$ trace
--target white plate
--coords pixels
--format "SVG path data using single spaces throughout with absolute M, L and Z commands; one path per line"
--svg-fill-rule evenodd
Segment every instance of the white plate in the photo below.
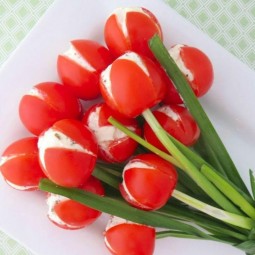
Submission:
M 2 69 L 0 75 L 0 115 L 1 133 L 0 152 L 11 142 L 28 134 L 20 123 L 18 116 L 18 104 L 21 96 L 35 84 L 44 81 L 58 81 L 56 70 L 56 59 L 58 54 L 66 50 L 71 39 L 88 38 L 103 42 L 103 25 L 107 16 L 115 7 L 124 6 L 144 6 L 153 12 L 158 18 L 162 26 L 165 37 L 165 45 L 169 46 L 178 43 L 186 43 L 202 49 L 210 56 L 215 68 L 215 79 L 214 86 L 209 94 L 203 98 L 202 102 L 224 141 L 246 182 L 248 183 L 248 168 L 255 168 L 255 103 L 255 73 L 172 10 L 162 1 L 130 0 L 120 1 L 113 0 L 77 1 L 57 0 L 44 17 L 16 51 L 12 57 Z M 8 187 L 1 177 L 0 182 L 0 228 L 39 255 L 54 255 L 73 254 L 78 255 L 91 254 L 104 255 L 109 254 L 104 246 L 102 235 L 107 217 L 102 217 L 93 225 L 86 229 L 75 231 L 68 231 L 57 228 L 46 218 L 46 208 L 44 196 L 39 193 L 18 192 Z M 187 255 L 194 255 L 201 254 L 214 255 L 216 250 L 218 255 L 240 255 L 244 253 L 229 246 L 212 242 L 169 238 L 157 241 L 155 255 Z

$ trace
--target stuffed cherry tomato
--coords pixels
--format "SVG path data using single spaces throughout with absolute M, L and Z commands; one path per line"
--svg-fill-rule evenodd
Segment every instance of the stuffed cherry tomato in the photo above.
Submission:
M 28 137 L 16 141 L 9 145 L 3 153 L 1 158 L 0 165 L 0 170 L 6 182 L 12 187 L 18 190 L 37 190 L 41 178 L 45 177 L 45 176 L 40 166 L 38 156 L 38 150 L 37 145 L 38 139 L 35 137 Z
M 83 228 L 91 224 L 97 220 L 101 214 L 101 212 L 86 206 L 80 203 L 62 196 L 50 193 L 47 198 L 48 212 L 48 217 L 53 223 L 62 228 L 67 229 L 78 229 Z M 86 183 L 79 188 L 83 190 L 91 192 L 98 195 L 103 196 L 104 194 L 104 189 L 100 181 L 92 176 L 85 182 Z
M 133 154 L 137 147 L 137 142 L 136 142 L 128 136 L 112 125 L 108 121 L 108 117 L 112 116 L 128 128 L 134 132 L 140 135 L 141 131 L 136 120 L 134 119 L 124 117 L 110 108 L 104 103 L 100 103 L 93 106 L 86 112 L 83 118 L 83 123 L 91 129 L 95 135 L 97 142 L 99 146 L 99 157 L 104 160 L 110 162 L 122 162 L 126 160 Z
M 109 221 L 106 227 L 105 234 L 104 232 L 105 240 L 105 244 L 111 254 L 116 255 L 152 255 L 154 251 L 156 233 L 154 228 L 145 225 L 139 224 L 132 222 L 126 220 L 115 216 L 113 216 Z
M 157 19 L 151 12 L 144 8 L 138 7 L 135 8 L 117 8 L 108 18 L 105 25 L 104 31 L 105 41 L 108 47 L 114 56 L 118 57 L 123 54 L 127 51 L 133 51 L 145 55 L 149 57 L 154 57 L 149 48 L 148 42 L 151 37 L 156 34 L 162 39 L 162 33 L 160 25 Z
M 90 130 L 79 121 L 71 119 L 65 119 L 57 122 L 50 128 L 40 135 L 38 143 L 40 164 L 41 164 L 43 170 L 49 179 L 56 183 L 56 184 L 68 187 L 78 187 L 84 184 L 86 180 L 90 177 L 96 163 L 98 147 L 93 134 Z
M 173 165 L 156 155 L 152 154 L 141 154 L 136 156 L 129 161 L 124 168 L 122 178 L 123 176 L 123 181 L 120 185 L 120 190 L 123 197 L 128 202 L 135 207 L 140 208 L 146 210 L 155 210 L 160 208 L 165 205 L 172 193 L 176 185 L 177 181 L 177 173 Z
M 176 105 L 164 105 L 159 108 L 153 112 L 154 115 L 163 128 L 171 135 L 185 145 L 190 146 L 194 144 L 198 139 L 200 134 L 200 130 L 196 122 L 192 116 L 189 112 L 184 106 Z M 167 151 L 163 145 L 158 139 L 149 125 L 145 123 L 143 128 L 144 136 L 147 141 L 163 151 Z
M 117 59 L 101 73 L 100 87 L 102 95 L 108 105 L 114 110 L 128 117 L 133 118 L 137 116 L 147 109 L 159 103 L 164 97 L 166 88 L 162 72 L 154 62 L 148 58 L 137 54 L 133 52 L 128 52 Z
M 35 86 L 25 95 L 22 98 L 19 105 L 19 115 L 22 122 L 27 129 L 33 134 L 38 135 L 52 125 L 57 121 L 66 118 L 76 118 L 80 117 L 81 113 L 81 105 L 79 101 L 68 89 L 61 85 L 57 83 L 53 82 L 45 82 L 39 84 Z
M 169 52 L 170 55 L 178 66 L 183 74 L 184 74 L 196 96 L 200 97 L 206 94 L 212 85 L 214 77 L 213 67 L 211 62 L 207 55 L 203 52 L 197 48 L 181 44 L 177 44 L 170 49 Z M 168 104 L 181 104 L 182 100 L 177 91 L 174 87 L 173 84 L 169 84 L 166 95 L 163 101 Z
M 66 86 L 79 98 L 86 100 L 95 99 L 100 95 L 99 82 L 99 78 L 100 72 L 108 66 L 113 60 L 111 55 L 108 49 L 98 43 L 94 41 L 88 40 L 73 40 L 71 44 L 70 48 L 64 53 L 58 56 L 57 67 L 59 76 L 65 86 Z

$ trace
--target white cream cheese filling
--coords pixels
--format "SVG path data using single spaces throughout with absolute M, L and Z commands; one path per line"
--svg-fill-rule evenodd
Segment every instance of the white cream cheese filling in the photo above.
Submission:
M 108 95 L 112 100 L 114 103 L 115 101 L 115 99 L 112 92 L 112 84 L 110 75 L 111 73 L 111 69 L 113 64 L 109 65 L 101 74 L 101 81 Z M 133 62 L 137 64 L 148 77 L 150 76 L 149 72 L 146 66 L 143 62 L 139 55 L 137 53 L 133 52 L 129 51 L 131 52 L 127 52 L 120 56 L 116 61 L 123 59 L 124 60 L 128 60 Z
M 122 218 L 115 216 L 110 216 L 109 222 L 108 220 L 105 230 L 106 231 L 107 231 L 111 228 L 118 225 L 125 223 L 132 223 L 132 222 Z
M 48 206 L 48 213 L 47 213 L 50 220 L 61 226 L 65 226 L 69 228 L 76 228 L 76 226 L 73 226 L 68 224 L 61 220 L 59 216 L 56 213 L 54 209 L 55 205 L 56 205 L 61 202 L 68 200 L 70 200 L 69 199 L 65 197 L 60 195 L 50 193 L 46 201 Z
M 131 161 L 124 167 L 123 172 L 123 177 L 124 177 L 126 171 L 133 168 L 141 168 L 146 170 L 144 171 L 151 170 L 155 170 L 155 168 L 149 165 L 142 162 L 136 161 Z M 148 207 L 142 204 L 135 199 L 130 193 L 127 187 L 125 182 L 125 178 L 123 178 L 123 179 L 122 186 L 125 192 L 128 196 L 130 201 L 131 201 L 138 205 L 142 208 L 146 209 L 150 209 L 150 207 Z
M 40 161 L 42 164 L 45 170 L 47 171 L 45 161 L 44 154 L 45 156 L 45 151 L 50 148 L 60 148 L 67 149 L 80 152 L 91 155 L 95 157 L 96 157 L 96 155 L 79 144 L 74 141 L 69 137 L 59 131 L 53 129 L 53 128 L 49 128 L 44 134 L 40 136 L 38 140 L 39 156 Z
M 137 64 L 149 78 L 150 75 L 149 72 L 147 68 L 144 64 L 142 60 L 138 54 L 134 52 L 130 51 L 131 52 L 127 52 L 118 58 L 119 59 L 129 60 Z
M 69 49 L 61 55 L 73 61 L 82 67 L 91 72 L 95 72 L 96 70 L 81 54 L 77 51 L 75 47 L 71 44 Z
M 178 45 L 173 46 L 168 52 L 184 75 L 185 75 L 190 82 L 194 80 L 194 76 L 190 70 L 185 66 L 185 64 L 182 59 L 180 53 L 183 46 L 184 48 L 184 45 L 180 44 L 176 44 Z
M 138 7 L 132 7 L 134 8 L 126 7 L 128 8 L 121 7 L 120 8 L 116 8 L 111 15 L 115 15 L 116 17 L 117 22 L 122 31 L 125 38 L 128 38 L 129 35 L 128 32 L 126 20 L 127 14 L 129 12 L 139 12 L 143 14 L 148 16 L 148 14 L 144 12 L 142 8 Z
M 94 133 L 97 140 L 98 144 L 103 151 L 111 158 L 113 158 L 110 152 L 109 151 L 108 146 L 110 142 L 118 140 L 124 138 L 128 138 L 128 136 L 117 128 L 111 125 L 104 126 L 100 127 L 99 124 L 99 118 L 101 107 L 99 106 L 100 107 L 96 107 L 95 111 L 90 113 L 88 120 L 88 126 L 93 132 Z M 133 127 L 129 126 L 126 127 L 132 131 L 136 130 Z
M 43 94 L 40 90 L 35 87 L 34 87 L 26 94 L 28 95 L 36 97 L 42 100 L 44 100 L 45 96 L 44 98 Z
M 101 82 L 102 83 L 104 87 L 106 92 L 107 92 L 109 97 L 110 97 L 113 102 L 115 102 L 115 100 L 113 96 L 112 89 L 112 85 L 110 76 L 111 70 L 112 65 L 109 65 L 107 68 L 102 71 L 100 76 Z
M 24 156 L 28 154 L 22 153 L 19 154 L 13 154 L 6 156 L 2 156 L 0 160 L 0 166 L 2 166 L 7 162 L 12 159 L 17 158 L 21 156 Z
M 37 189 L 38 187 L 37 185 L 27 186 L 25 186 L 17 185 L 5 179 L 6 183 L 12 187 L 13 188 L 17 190 L 23 191 L 31 189 Z
M 127 223 L 132 223 L 132 222 L 122 218 L 115 216 L 111 216 L 106 226 L 105 231 L 107 231 L 111 228 L 120 224 Z M 116 252 L 112 247 L 108 241 L 106 237 L 105 236 L 104 241 L 105 243 L 109 250 L 110 250 L 115 254 Z
M 158 113 L 159 112 L 165 113 L 164 114 L 175 121 L 180 120 L 180 118 L 179 114 L 178 114 L 171 109 L 171 107 L 167 106 L 163 106 L 157 109 Z

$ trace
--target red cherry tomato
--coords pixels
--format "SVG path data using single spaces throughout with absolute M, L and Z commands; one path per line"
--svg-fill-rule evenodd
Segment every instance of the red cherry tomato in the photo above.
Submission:
M 57 121 L 66 118 L 76 118 L 80 117 L 81 113 L 81 104 L 75 96 L 71 94 L 69 90 L 63 86 L 57 83 L 53 82 L 45 82 L 37 85 L 32 88 L 29 93 L 23 96 L 20 102 L 19 107 L 19 115 L 21 120 L 26 128 L 33 134 L 38 135 L 52 125 Z
M 75 40 L 71 42 L 71 48 L 66 52 L 58 56 L 57 67 L 59 76 L 65 86 L 66 86 L 79 98 L 88 100 L 97 98 L 100 94 L 99 83 L 99 78 L 100 72 L 104 69 L 111 63 L 113 59 L 108 49 L 98 43 L 94 41 L 88 40 Z
M 106 22 L 104 30 L 105 41 L 108 47 L 114 56 L 118 57 L 123 54 L 127 51 L 133 51 L 137 53 L 145 55 L 153 58 L 153 55 L 150 50 L 148 46 L 148 41 L 153 35 L 158 34 L 161 39 L 162 37 L 162 33 L 160 25 L 157 19 L 151 12 L 144 8 L 138 7 L 134 8 L 117 8 L 109 17 Z
M 117 59 L 105 70 L 101 74 L 101 81 L 100 86 L 102 95 L 108 105 L 114 110 L 130 118 L 134 118 L 140 114 L 145 110 L 160 102 L 164 98 L 166 88 L 162 72 L 154 62 L 148 58 L 137 54 L 133 52 L 128 52 Z
M 112 116 L 124 125 L 139 135 L 141 134 L 141 131 L 136 120 L 134 119 L 124 117 L 110 108 L 104 103 L 100 103 L 93 106 L 87 111 L 86 111 L 82 121 L 86 125 L 92 130 L 95 135 L 97 142 L 99 146 L 99 157 L 104 160 L 110 162 L 122 162 L 126 160 L 133 154 L 137 147 L 137 142 L 136 142 L 128 136 L 119 130 L 108 122 L 108 117 Z
M 67 229 L 78 229 L 83 228 L 91 224 L 97 220 L 102 213 L 101 212 L 86 206 L 80 203 L 70 199 L 54 194 L 48 194 L 47 200 L 48 208 L 48 217 L 53 223 L 62 228 Z M 91 192 L 98 195 L 103 196 L 104 194 L 104 189 L 100 181 L 91 175 L 90 177 L 80 189 Z
M 6 182 L 12 187 L 19 190 L 37 190 L 40 179 L 45 176 L 40 166 L 38 158 L 38 152 L 37 143 L 38 139 L 35 137 L 28 137 L 16 141 L 9 145 L 3 153 L 1 158 L 0 165 L 0 170 Z
M 84 184 L 86 180 L 90 177 L 95 165 L 97 157 L 97 145 L 93 133 L 79 121 L 71 119 L 65 119 L 57 122 L 50 128 L 40 135 L 38 143 L 40 162 L 43 170 L 49 179 L 56 183 L 56 184 L 68 187 L 78 187 Z
M 107 247 L 111 254 L 116 255 L 152 255 L 154 251 L 155 243 L 155 229 L 151 227 L 144 225 L 139 224 L 124 220 L 114 216 L 109 222 L 104 233 L 105 237 L 105 243 Z
M 206 94 L 212 85 L 214 77 L 213 67 L 211 62 L 207 55 L 197 48 L 185 45 L 177 44 L 170 49 L 169 52 L 171 56 L 187 79 L 196 96 L 200 97 Z M 179 104 L 183 103 L 177 91 L 171 83 L 167 87 L 167 92 L 165 97 L 164 102 L 168 104 Z
M 123 171 L 123 181 L 120 186 L 120 190 L 122 195 L 124 199 L 134 206 L 142 209 L 149 210 L 155 210 L 160 208 L 165 205 L 172 193 L 176 185 L 177 179 L 177 174 L 175 168 L 169 163 L 158 156 L 151 154 L 141 154 L 136 156 L 128 162 Z
M 184 106 L 176 105 L 164 105 L 159 108 L 153 112 L 154 115 L 163 128 L 171 135 L 182 143 L 187 146 L 193 145 L 198 139 L 200 134 L 200 130 L 196 122 L 192 116 L 189 112 Z M 158 139 L 148 124 L 149 123 L 145 123 L 143 128 L 144 136 L 147 141 L 163 151 L 167 151 L 162 143 Z

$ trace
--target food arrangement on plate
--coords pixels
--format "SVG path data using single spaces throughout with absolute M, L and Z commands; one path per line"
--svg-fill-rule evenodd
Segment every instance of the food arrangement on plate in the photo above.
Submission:
M 167 50 L 163 43 L 163 32 L 157 19 L 151 11 L 141 7 L 131 8 L 116 8 L 105 22 L 104 35 L 106 47 L 90 38 L 72 40 L 69 50 L 59 55 L 56 67 L 62 84 L 53 82 L 43 82 L 36 85 L 20 99 L 19 114 L 22 122 L 32 135 L 21 139 L 9 145 L 2 155 L 0 169 L 5 180 L 12 187 L 18 190 L 41 190 L 47 192 L 48 218 L 57 226 L 66 229 L 79 229 L 91 224 L 104 212 L 111 216 L 104 232 L 105 244 L 111 254 L 140 254 L 149 255 L 154 253 L 156 239 L 172 236 L 176 237 L 218 241 L 232 245 L 250 254 L 255 254 L 253 229 L 255 216 L 254 200 L 241 178 L 230 157 L 197 98 L 207 93 L 213 83 L 214 74 L 211 62 L 205 53 L 195 47 L 179 44 Z M 89 108 L 83 109 L 81 101 L 100 100 Z M 250 171 L 252 191 L 255 192 L 255 180 Z

